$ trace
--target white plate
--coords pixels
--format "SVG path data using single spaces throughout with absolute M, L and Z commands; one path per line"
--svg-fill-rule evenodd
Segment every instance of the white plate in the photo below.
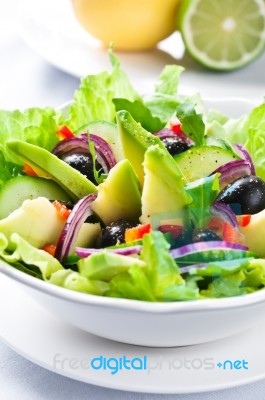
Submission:
M 22 36 L 27 43 L 37 52 L 48 61 L 60 69 L 78 77 L 93 73 L 97 73 L 101 70 L 109 69 L 110 65 L 106 51 L 101 48 L 99 42 L 83 30 L 76 21 L 72 11 L 70 0 L 24 0 L 22 4 L 19 27 Z M 265 54 L 249 66 L 239 71 L 228 73 L 218 73 L 206 70 L 184 53 L 184 47 L 179 32 L 159 44 L 159 48 L 149 52 L 133 53 L 117 53 L 122 62 L 124 68 L 135 85 L 142 90 L 150 90 L 155 80 L 161 71 L 164 65 L 177 63 L 182 65 L 187 69 L 181 78 L 180 91 L 185 94 L 201 93 L 205 96 L 237 96 L 254 99 L 260 99 L 264 96 L 265 88 L 264 70 L 265 66 Z
M 226 339 L 202 345 L 165 349 L 154 349 L 127 345 L 102 339 L 84 332 L 61 321 L 38 305 L 12 281 L 6 277 L 0 275 L 0 308 L 1 312 L 0 335 L 5 342 L 24 357 L 41 366 L 52 371 L 76 380 L 105 387 L 137 392 L 168 393 L 186 393 L 210 391 L 232 387 L 253 382 L 265 378 L 264 356 L 265 314 L 263 319 L 250 330 Z M 95 370 L 86 367 L 93 358 L 101 356 L 108 358 L 125 356 L 129 359 L 146 356 L 150 370 L 123 370 L 112 376 L 109 370 Z M 218 368 L 217 363 L 223 363 L 227 358 L 233 361 L 245 359 L 248 363 L 248 369 L 233 370 Z M 200 363 L 211 363 L 215 364 L 212 369 L 198 369 Z M 81 362 L 85 363 L 81 369 Z M 182 365 L 186 362 L 187 368 Z

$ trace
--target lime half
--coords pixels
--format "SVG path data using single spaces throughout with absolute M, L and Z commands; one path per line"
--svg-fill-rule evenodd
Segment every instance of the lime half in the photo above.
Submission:
M 178 23 L 187 49 L 191 56 L 207 67 L 218 70 L 230 70 L 239 68 L 249 63 L 264 51 L 265 45 L 265 0 L 182 0 Z

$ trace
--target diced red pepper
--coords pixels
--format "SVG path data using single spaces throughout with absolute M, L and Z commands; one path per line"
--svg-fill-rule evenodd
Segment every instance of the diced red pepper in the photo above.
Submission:
M 51 244 L 47 244 L 43 246 L 42 249 L 43 250 L 52 255 L 53 256 L 55 255 L 56 247 L 56 245 Z
M 68 139 L 76 136 L 74 134 L 65 124 L 64 126 L 60 127 L 57 133 L 59 137 L 61 140 Z
M 136 227 L 127 229 L 125 232 L 125 241 L 126 243 L 141 239 L 146 234 L 150 233 L 151 231 L 151 224 L 147 224 L 143 225 L 140 225 Z
M 174 119 L 171 119 L 169 124 L 172 131 L 176 134 L 184 133 L 182 131 L 182 126 L 181 122 L 176 118 L 172 118 Z
M 35 177 L 38 176 L 36 173 L 29 164 L 25 163 L 24 164 L 22 170 L 25 174 L 31 176 Z
M 246 215 L 237 216 L 237 220 L 240 227 L 245 227 L 249 224 L 251 220 L 251 216 L 250 214 L 246 214 Z
M 52 203 L 56 209 L 58 213 L 58 214 L 62 219 L 67 220 L 71 212 L 71 210 L 69 209 L 63 204 L 56 200 Z

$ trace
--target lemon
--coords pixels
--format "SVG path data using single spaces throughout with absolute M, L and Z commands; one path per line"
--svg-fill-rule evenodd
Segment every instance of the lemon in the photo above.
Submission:
M 181 31 L 186 48 L 190 55 L 202 64 L 207 67 L 218 70 L 231 70 L 242 67 L 256 58 L 264 51 L 265 45 L 265 4 L 264 0 L 182 0 L 178 18 L 178 25 Z
M 80 0 L 72 0 L 73 9 L 77 19 L 84 28 L 95 37 L 101 40 L 104 46 L 108 47 L 111 41 L 114 43 L 115 49 L 128 51 L 145 50 L 155 47 L 157 43 L 171 34 L 176 30 L 176 17 L 179 0 Z

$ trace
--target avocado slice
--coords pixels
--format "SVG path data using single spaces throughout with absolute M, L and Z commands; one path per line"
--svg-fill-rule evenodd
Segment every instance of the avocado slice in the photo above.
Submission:
M 40 147 L 18 140 L 11 140 L 13 141 L 8 141 L 6 145 L 10 151 L 12 151 L 24 162 L 30 165 L 37 174 L 40 177 L 53 180 L 59 184 L 71 198 L 75 201 L 83 197 L 88 194 L 97 192 L 97 187 L 82 174 L 48 151 Z
M 185 207 L 191 200 L 184 189 L 185 180 L 181 171 L 177 164 L 167 150 L 156 145 L 150 147 L 145 154 L 143 166 L 145 175 L 142 197 L 142 214 L 140 221 L 145 224 L 150 223 L 152 215 L 157 217 L 156 214 L 161 214 L 161 217 L 166 215 L 168 213 L 173 213 L 185 209 Z M 159 226 L 153 226 L 153 228 L 157 228 Z
M 142 124 L 136 122 L 128 111 L 123 110 L 116 113 L 117 120 L 118 130 L 120 136 L 124 154 L 127 159 L 131 162 L 133 168 L 137 175 L 141 185 L 143 186 L 144 177 L 144 173 L 142 164 L 144 160 L 144 155 L 147 149 L 152 145 L 157 145 L 162 148 L 164 148 L 164 146 L 160 139 L 147 131 L 140 125 Z
M 92 209 L 103 221 L 107 225 L 111 222 L 121 219 L 125 219 L 129 221 L 138 221 L 141 214 L 141 192 L 139 183 L 136 175 L 129 161 L 125 159 L 116 164 L 110 171 L 108 176 L 104 182 L 99 185 L 98 190 L 98 195 L 96 199 L 92 204 Z

